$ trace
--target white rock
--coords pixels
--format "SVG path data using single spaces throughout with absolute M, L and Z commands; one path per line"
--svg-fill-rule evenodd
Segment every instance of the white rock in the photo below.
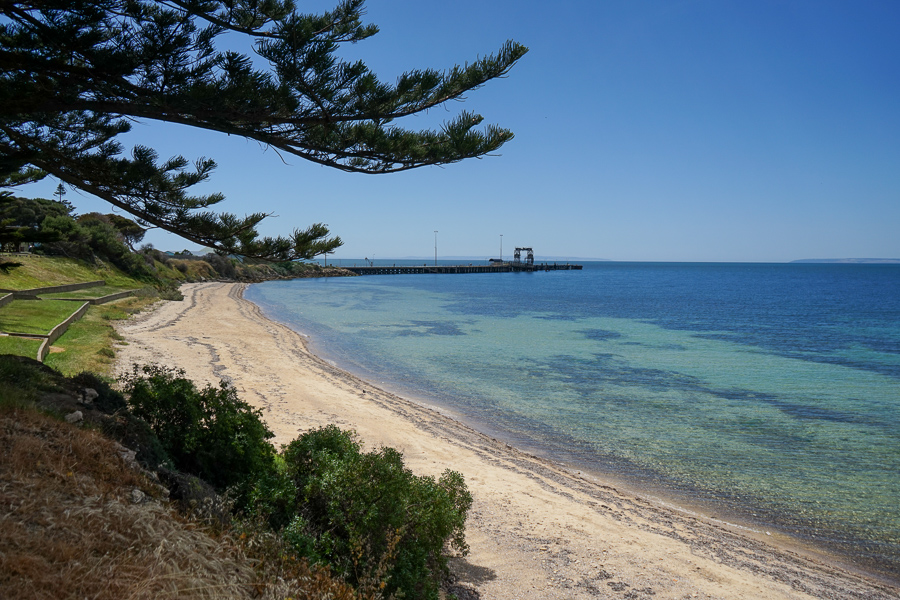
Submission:
M 83 420 L 83 415 L 81 411 L 77 410 L 64 416 L 66 421 L 67 422 L 73 424 L 79 422 Z
M 136 451 L 130 450 L 125 448 L 119 451 L 119 455 L 128 465 L 133 467 L 136 462 Z
M 99 397 L 99 393 L 95 389 L 91 388 L 86 388 L 83 394 L 84 400 L 82 401 L 86 404 L 92 403 L 95 399 Z

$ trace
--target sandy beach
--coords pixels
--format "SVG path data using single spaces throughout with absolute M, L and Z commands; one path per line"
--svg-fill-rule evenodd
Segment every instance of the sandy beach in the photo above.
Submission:
M 262 409 L 277 444 L 289 442 L 302 432 L 328 423 L 355 430 L 366 447 L 391 446 L 401 451 L 408 466 L 417 474 L 438 475 L 447 468 L 462 472 L 475 500 L 466 528 L 471 554 L 451 561 L 459 598 L 510 600 L 558 598 L 660 598 L 861 599 L 900 598 L 899 588 L 792 545 L 790 541 L 707 518 L 624 489 L 553 462 L 530 455 L 480 433 L 436 409 L 391 394 L 334 367 L 308 352 L 303 335 L 265 318 L 256 306 L 242 298 L 244 284 L 207 282 L 182 286 L 185 301 L 164 303 L 116 327 L 129 344 L 119 350 L 118 371 L 151 362 L 181 368 L 195 381 L 216 384 L 221 378 L 233 384 L 242 399 Z

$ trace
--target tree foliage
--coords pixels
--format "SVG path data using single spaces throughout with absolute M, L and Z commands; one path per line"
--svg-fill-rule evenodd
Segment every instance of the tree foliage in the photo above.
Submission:
M 341 245 L 323 224 L 315 224 L 285 237 L 259 237 L 256 227 L 266 215 L 259 212 L 242 217 L 211 212 L 223 195 L 190 196 L 189 188 L 208 178 L 216 163 L 205 157 L 191 163 L 181 155 L 161 161 L 153 149 L 138 145 L 126 156 L 116 137 L 130 130 L 132 120 L 164 121 L 241 136 L 281 152 L 349 172 L 388 173 L 482 156 L 495 150 L 512 137 L 512 132 L 493 126 L 478 129 L 483 117 L 464 111 L 437 130 L 414 131 L 396 125 L 396 120 L 436 107 L 505 74 L 527 49 L 509 41 L 496 54 L 446 71 L 414 70 L 400 76 L 394 84 L 383 83 L 361 62 L 348 62 L 337 57 L 340 46 L 361 41 L 377 33 L 377 27 L 362 23 L 363 0 L 342 0 L 334 10 L 319 15 L 298 13 L 292 0 L 10 0 L 0 3 L 0 141 L 0 187 L 32 182 L 50 174 L 68 185 L 94 195 L 137 217 L 142 224 L 158 227 L 222 252 L 281 260 L 310 258 Z M 240 34 L 252 41 L 254 53 L 270 66 L 259 70 L 249 56 L 216 46 L 222 34 Z
M 145 230 L 132 220 L 113 214 L 89 213 L 75 217 L 72 213 L 74 209 L 67 201 L 20 198 L 0 192 L 0 248 L 14 249 L 21 243 L 34 244 L 33 251 L 42 254 L 67 256 L 93 262 L 100 260 L 110 261 L 127 273 L 138 278 L 152 277 L 145 259 L 133 252 L 133 244 L 142 240 Z
M 148 423 L 177 469 L 201 477 L 219 490 L 231 488 L 238 502 L 242 500 L 255 479 L 272 469 L 276 449 L 267 441 L 274 436 L 262 420 L 260 411 L 239 399 L 235 390 L 223 381 L 218 387 L 207 386 L 201 390 L 192 381 L 185 378 L 183 371 L 170 369 L 156 365 L 146 365 L 140 368 L 136 364 L 131 373 L 122 378 L 132 413 Z
M 9 193 L 0 193 L 0 249 L 15 249 L 21 243 L 46 243 L 55 241 L 59 238 L 55 233 L 43 228 L 44 221 L 49 218 L 62 217 L 71 219 L 72 206 L 67 203 L 43 199 L 26 199 L 16 197 Z
M 136 252 L 135 245 L 141 242 L 146 232 L 146 230 L 132 220 L 115 214 L 102 214 L 93 212 L 80 215 L 78 218 L 79 223 L 85 223 L 91 221 L 100 221 L 109 225 L 117 231 L 120 241 L 127 245 L 132 252 Z

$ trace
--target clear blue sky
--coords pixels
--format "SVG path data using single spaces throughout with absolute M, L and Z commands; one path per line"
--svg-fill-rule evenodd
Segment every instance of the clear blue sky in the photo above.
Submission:
M 242 139 L 150 122 L 138 124 L 123 142 L 154 145 L 162 156 L 213 157 L 220 166 L 202 192 L 224 191 L 222 210 L 242 214 L 262 209 L 277 214 L 262 226 L 264 233 L 286 233 L 294 227 L 322 221 L 346 241 L 336 258 L 433 256 L 436 229 L 440 256 L 497 257 L 502 233 L 505 256 L 517 245 L 534 246 L 537 255 L 644 261 L 785 261 L 807 258 L 899 258 L 900 249 L 900 1 L 561 0 L 556 2 L 369 0 L 366 19 L 382 28 L 376 37 L 347 49 L 347 56 L 362 58 L 386 81 L 411 68 L 446 68 L 494 51 L 511 38 L 531 49 L 508 76 L 470 94 L 466 100 L 406 121 L 409 127 L 432 127 L 465 107 L 517 134 L 495 157 L 392 175 L 374 176 L 347 174 L 274 153 Z M 151 231 L 146 239 L 163 250 L 194 247 L 178 238 Z M 111 210 L 107 204 L 70 191 L 68 198 L 82 212 Z M 49 197 L 57 183 L 49 180 L 23 190 L 23 194 Z M 297 1 L 304 13 L 329 8 L 332 3 Z

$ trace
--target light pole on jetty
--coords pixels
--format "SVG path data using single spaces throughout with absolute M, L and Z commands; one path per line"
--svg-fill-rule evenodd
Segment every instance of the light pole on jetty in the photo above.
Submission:
M 437 237 L 438 231 L 436 230 L 434 231 L 435 237 L 435 254 L 434 265 L 437 266 Z
M 502 242 L 503 234 L 500 234 L 500 253 L 499 257 L 501 264 L 502 262 Z

